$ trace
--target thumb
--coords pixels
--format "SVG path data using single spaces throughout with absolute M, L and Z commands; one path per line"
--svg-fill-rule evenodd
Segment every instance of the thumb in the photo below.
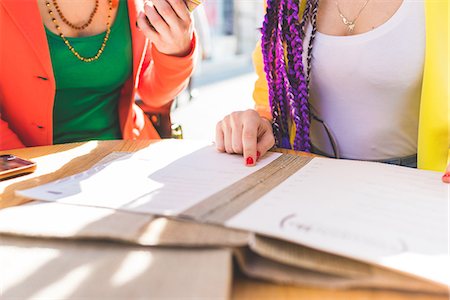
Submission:
M 258 158 L 264 156 L 267 151 L 272 148 L 275 144 L 275 139 L 274 137 L 271 122 L 266 119 L 262 118 L 261 120 L 260 127 L 260 131 L 258 135 L 257 150 L 257 154 Z

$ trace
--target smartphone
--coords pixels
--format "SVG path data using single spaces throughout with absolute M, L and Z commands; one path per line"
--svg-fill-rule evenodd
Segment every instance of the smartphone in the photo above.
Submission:
M 0 155 L 0 181 L 3 180 L 31 173 L 35 171 L 36 167 L 36 163 L 31 161 L 20 158 L 14 155 L 9 154 Z

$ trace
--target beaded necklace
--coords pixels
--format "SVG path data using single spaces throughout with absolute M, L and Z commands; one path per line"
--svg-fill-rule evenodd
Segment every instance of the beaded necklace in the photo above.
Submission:
M 80 31 L 88 27 L 91 23 L 98 9 L 99 4 L 99 0 L 96 0 L 94 9 L 93 9 L 87 22 L 84 24 L 80 26 L 77 26 L 72 23 L 69 21 L 67 19 L 63 14 L 57 2 L 57 0 L 54 0 L 52 1 L 55 8 L 62 21 L 67 25 L 76 30 L 80 30 Z
M 48 12 L 55 27 L 59 35 L 64 42 L 68 48 L 73 54 L 76 57 L 80 60 L 87 63 L 95 61 L 99 59 L 103 52 L 109 39 L 110 34 L 111 30 L 111 15 L 113 6 L 112 4 L 112 0 L 108 0 L 109 6 L 108 10 L 107 23 L 106 22 L 107 28 L 106 32 L 102 43 L 99 49 L 95 55 L 91 57 L 85 57 L 79 54 L 62 32 L 59 24 L 57 20 L 54 15 L 54 13 L 50 6 L 51 6 L 49 0 L 46 0 L 46 5 L 48 9 Z M 61 15 L 59 11 L 59 7 L 55 5 L 55 7 L 61 17 Z M 97 8 L 97 4 L 94 12 L 95 15 Z M 65 18 L 60 18 L 64 21 Z M 91 15 L 93 19 L 93 15 L 91 14 Z

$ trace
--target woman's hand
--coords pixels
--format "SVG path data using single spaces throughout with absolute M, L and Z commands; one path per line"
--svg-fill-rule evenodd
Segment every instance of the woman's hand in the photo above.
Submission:
M 218 151 L 222 152 L 243 154 L 246 166 L 253 166 L 259 157 L 264 155 L 275 143 L 272 126 L 269 120 L 260 117 L 256 111 L 252 110 L 245 111 L 238 111 L 226 116 L 223 120 L 217 123 L 216 130 L 216 146 Z
M 442 178 L 442 181 L 445 183 L 450 183 L 450 163 L 447 167 L 447 168 Z
M 164 54 L 181 57 L 188 55 L 191 51 L 191 43 L 193 36 L 193 27 L 192 16 L 188 8 L 183 0 L 146 0 L 144 4 L 144 12 L 139 13 L 137 21 L 138 26 L 146 37 L 152 42 L 158 51 Z

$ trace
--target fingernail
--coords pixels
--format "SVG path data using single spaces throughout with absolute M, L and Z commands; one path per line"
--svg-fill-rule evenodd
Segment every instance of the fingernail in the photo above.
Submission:
M 254 161 L 252 157 L 247 157 L 246 162 L 247 165 L 250 166 L 254 164 Z
M 445 183 L 450 183 L 450 172 L 445 173 L 442 177 L 442 181 Z
M 261 154 L 258 150 L 256 153 L 257 159 L 258 160 L 260 158 Z

